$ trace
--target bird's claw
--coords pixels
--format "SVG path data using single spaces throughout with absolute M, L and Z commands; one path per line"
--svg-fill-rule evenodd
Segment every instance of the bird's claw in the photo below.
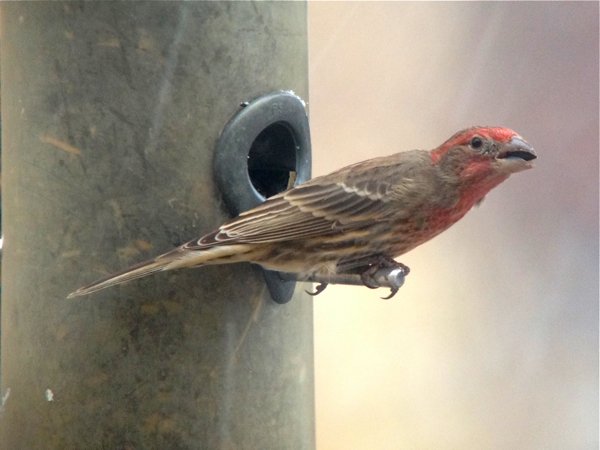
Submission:
M 397 287 L 392 287 L 394 288 L 390 288 L 390 293 L 388 296 L 384 297 L 379 297 L 384 300 L 388 300 L 394 297 L 398 291 L 400 289 Z
M 315 287 L 315 291 L 313 292 L 306 290 L 305 291 L 308 295 L 315 296 L 323 292 L 328 285 L 328 283 L 322 282 Z

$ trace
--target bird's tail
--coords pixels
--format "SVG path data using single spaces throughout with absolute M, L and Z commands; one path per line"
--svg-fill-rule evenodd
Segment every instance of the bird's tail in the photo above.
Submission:
M 86 295 L 119 284 L 147 276 L 157 272 L 186 267 L 197 267 L 206 264 L 221 264 L 230 262 L 247 261 L 245 257 L 246 245 L 230 245 L 201 248 L 192 248 L 188 244 L 184 245 L 152 259 L 135 265 L 82 287 L 69 294 L 67 298 L 71 298 Z
M 98 280 L 88 285 L 84 286 L 69 294 L 67 298 L 71 298 L 90 294 L 108 287 L 112 286 L 143 277 L 161 271 L 168 270 L 170 264 L 174 262 L 175 255 L 169 256 L 175 252 L 171 252 L 153 259 L 142 262 L 121 271 Z
M 142 262 L 116 273 L 111 274 L 92 283 L 82 287 L 69 294 L 67 298 L 78 297 L 82 295 L 87 295 L 105 288 L 147 276 L 157 272 L 185 267 L 195 267 L 207 264 L 221 264 L 225 262 L 235 262 L 232 255 L 241 254 L 240 250 L 243 246 L 233 246 L 211 247 L 204 249 L 192 249 L 186 244 L 179 247 L 150 260 Z

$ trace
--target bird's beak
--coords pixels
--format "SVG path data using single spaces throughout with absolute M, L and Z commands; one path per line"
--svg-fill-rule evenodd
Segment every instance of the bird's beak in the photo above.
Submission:
M 502 170 L 511 173 L 522 171 L 533 167 L 531 161 L 537 158 L 537 156 L 532 146 L 520 137 L 515 135 L 508 143 L 503 144 L 496 158 L 499 163 Z

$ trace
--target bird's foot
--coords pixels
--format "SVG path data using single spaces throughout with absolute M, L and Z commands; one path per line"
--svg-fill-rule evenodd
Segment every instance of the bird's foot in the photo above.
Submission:
M 383 300 L 391 299 L 398 291 L 404 282 L 404 277 L 410 273 L 410 267 L 396 261 L 390 257 L 382 255 L 364 271 L 360 275 L 363 285 L 371 289 L 381 287 L 381 275 L 382 271 L 385 271 L 387 281 L 391 292 L 387 297 L 382 297 Z
M 315 288 L 315 292 L 305 291 L 310 295 L 314 296 L 320 293 L 330 284 L 362 285 L 372 289 L 383 287 L 387 287 L 391 290 L 390 294 L 383 299 L 388 299 L 393 297 L 404 283 L 406 276 L 411 270 L 405 265 L 396 261 L 392 258 L 384 255 L 373 255 L 366 261 L 363 259 L 361 266 L 354 265 L 353 267 L 344 266 L 344 270 L 339 270 L 334 273 L 322 273 L 316 272 L 307 276 L 303 275 L 286 274 L 291 279 L 319 283 Z

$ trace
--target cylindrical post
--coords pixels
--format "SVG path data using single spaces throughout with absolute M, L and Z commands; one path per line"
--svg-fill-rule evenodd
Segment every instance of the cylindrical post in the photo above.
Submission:
M 312 305 L 303 294 L 283 306 L 272 301 L 259 268 L 244 264 L 167 272 L 75 300 L 67 300 L 65 295 L 84 283 L 152 256 L 213 229 L 228 217 L 213 181 L 213 151 L 221 129 L 243 101 L 280 89 L 292 89 L 302 97 L 307 97 L 306 4 L 293 2 L 91 3 L 17 2 L 1 4 L 3 159 L 2 371 L 0 441 L 4 449 L 127 448 L 314 448 Z

